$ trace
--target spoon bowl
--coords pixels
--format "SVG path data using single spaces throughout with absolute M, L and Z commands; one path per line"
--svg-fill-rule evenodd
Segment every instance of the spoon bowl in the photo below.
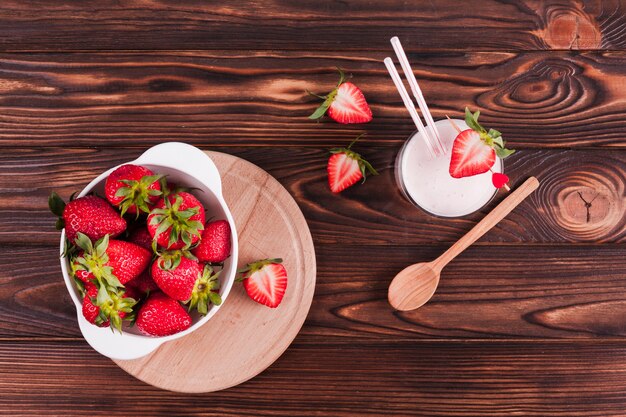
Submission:
M 438 285 L 441 271 L 435 268 L 434 262 L 427 262 L 410 265 L 398 273 L 390 285 L 388 293 L 388 299 L 390 304 L 396 309 L 402 311 L 417 309 L 427 302 L 434 294 Z

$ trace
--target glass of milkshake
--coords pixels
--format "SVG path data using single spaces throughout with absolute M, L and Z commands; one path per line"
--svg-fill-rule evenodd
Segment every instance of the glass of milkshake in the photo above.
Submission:
M 449 174 L 449 169 L 453 144 L 458 132 L 449 120 L 438 120 L 435 124 L 444 147 L 447 151 L 443 156 L 432 157 L 429 151 L 428 144 L 418 131 L 414 132 L 403 146 L 396 159 L 395 172 L 396 180 L 402 192 L 409 201 L 429 214 L 442 217 L 461 217 L 472 213 L 482 208 L 496 195 L 497 191 L 492 182 L 492 173 L 503 173 L 503 162 L 497 155 L 493 168 L 485 173 L 463 178 L 454 178 Z M 465 121 L 454 119 L 454 124 L 462 131 L 469 128 Z

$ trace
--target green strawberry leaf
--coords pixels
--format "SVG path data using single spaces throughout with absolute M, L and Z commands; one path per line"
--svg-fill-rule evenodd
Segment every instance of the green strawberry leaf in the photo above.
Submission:
M 221 297 L 218 293 L 212 292 L 211 291 L 208 295 L 209 299 L 211 302 L 213 304 L 217 306 L 221 305 L 222 301 Z
M 99 257 L 103 257 L 105 254 L 109 244 L 109 234 L 107 234 L 97 242 L 96 241 L 95 252 L 95 256 Z
M 504 148 L 496 147 L 495 150 L 496 154 L 499 158 L 504 159 L 506 158 L 515 152 L 515 150 L 511 150 Z
M 50 195 L 48 199 L 48 204 L 50 209 L 52 213 L 60 217 L 63 215 L 63 212 L 66 204 L 65 203 L 56 192 L 53 191 Z
M 495 139 L 501 137 L 501 132 L 498 131 L 494 129 L 489 129 L 488 134 L 490 136 Z
M 63 219 L 60 217 L 56 220 L 55 225 L 56 230 L 61 230 L 65 227 L 65 223 Z
M 76 245 L 87 253 L 92 253 L 93 251 L 93 246 L 91 241 L 90 238 L 81 232 L 76 233 L 75 243 Z
M 330 104 L 333 102 L 329 102 L 327 98 L 308 118 L 312 120 L 316 120 L 321 118 L 326 113 L 330 106 Z

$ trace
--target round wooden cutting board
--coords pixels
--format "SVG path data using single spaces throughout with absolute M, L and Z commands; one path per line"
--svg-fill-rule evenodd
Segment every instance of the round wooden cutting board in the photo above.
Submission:
M 304 322 L 311 304 L 316 281 L 316 266 L 313 242 L 306 220 L 293 198 L 279 182 L 262 169 L 238 157 L 216 152 L 207 152 L 218 168 L 222 177 L 224 197 L 235 220 L 239 241 L 239 267 L 258 259 L 281 256 L 288 274 L 288 284 L 283 301 L 278 308 L 272 309 L 256 303 L 247 296 L 240 283 L 235 283 L 222 308 L 204 326 L 187 336 L 164 344 L 152 353 L 142 358 L 128 361 L 115 361 L 122 369 L 139 379 L 154 386 L 172 391 L 192 393 L 218 391 L 241 383 L 257 375 L 271 365 L 290 345 Z

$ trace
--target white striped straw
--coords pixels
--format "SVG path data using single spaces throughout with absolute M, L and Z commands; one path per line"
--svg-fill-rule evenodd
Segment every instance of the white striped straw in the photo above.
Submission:
M 442 155 L 446 153 L 445 147 L 441 141 L 440 137 L 431 114 L 425 100 L 421 90 L 398 37 L 393 37 L 390 41 L 399 61 L 412 92 L 425 119 L 427 123 L 427 128 L 429 129 L 430 137 L 434 139 L 433 145 L 437 150 L 440 155 Z
M 402 99 L 405 106 L 409 112 L 413 121 L 418 129 L 419 132 L 427 143 L 430 154 L 434 157 L 435 153 L 432 146 L 432 142 L 415 108 L 414 104 L 407 91 L 398 72 L 397 71 L 391 57 L 385 57 L 384 63 Z

